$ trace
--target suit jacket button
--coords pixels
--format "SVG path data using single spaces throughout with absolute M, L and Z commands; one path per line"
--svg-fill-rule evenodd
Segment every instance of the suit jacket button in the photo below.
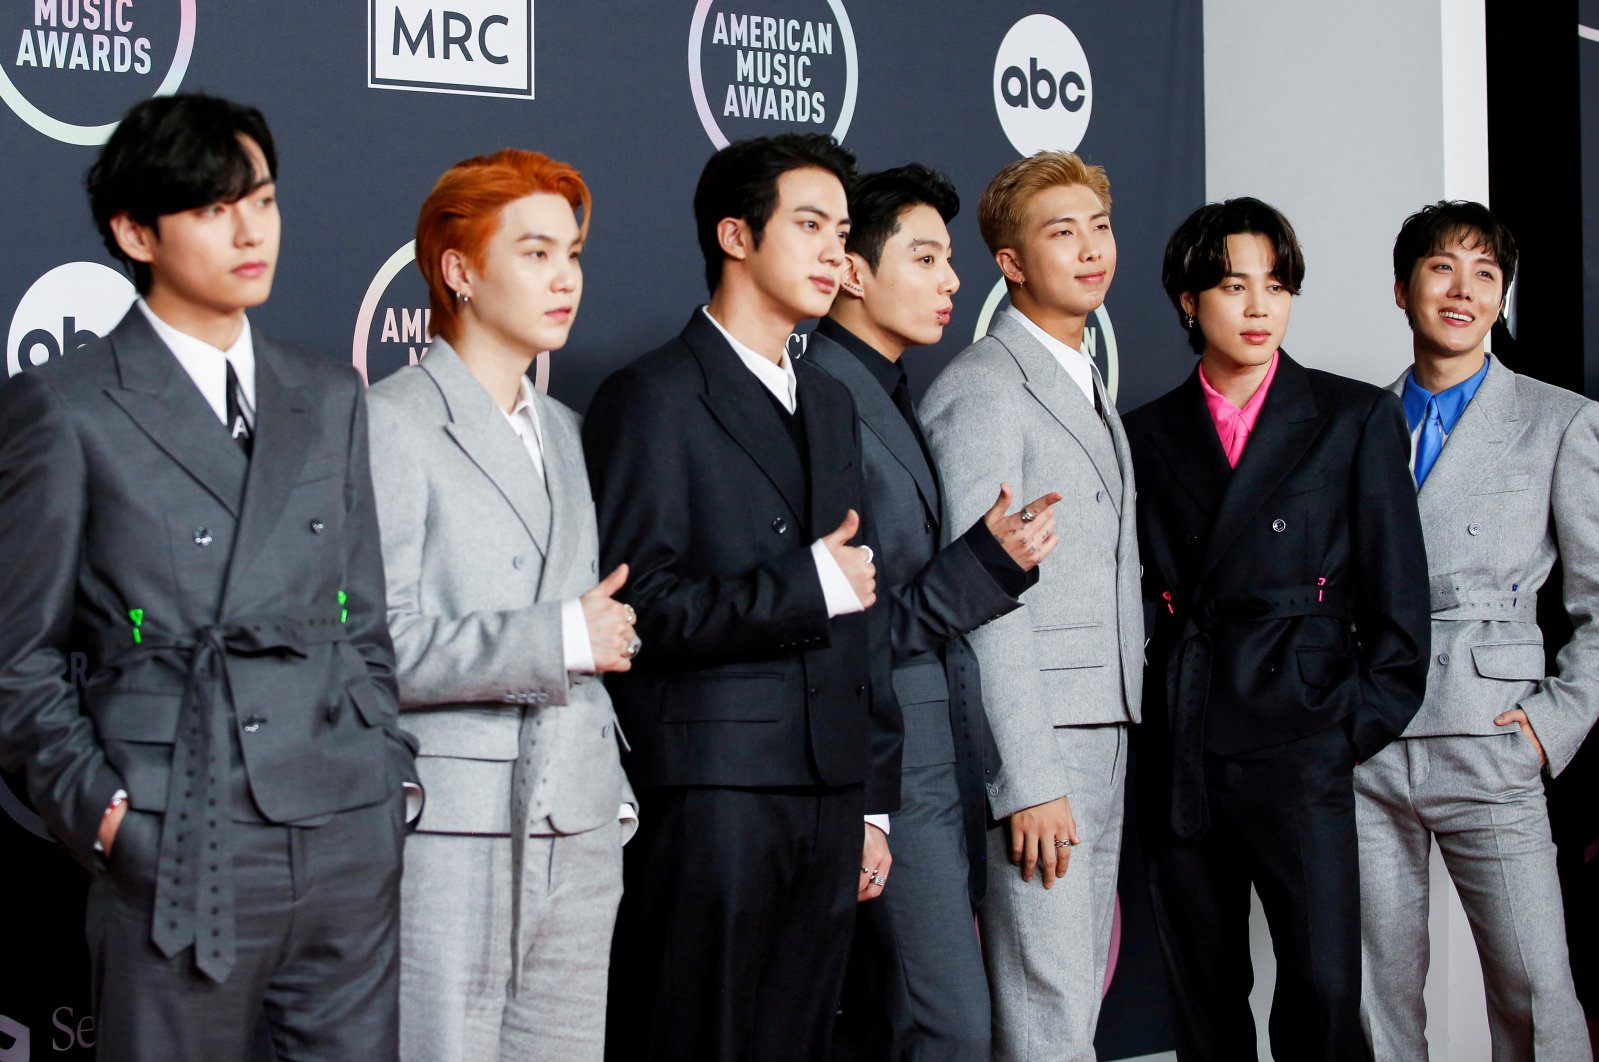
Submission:
M 924 532 L 928 533 L 932 533 L 933 529 L 931 521 L 924 523 Z
M 1437 660 L 1441 666 L 1445 666 L 1449 665 L 1451 661 L 1450 653 L 1444 652 L 1438 655 Z
M 517 570 L 521 570 L 525 566 L 526 560 L 525 556 L 521 554 L 518 554 L 512 557 L 512 567 Z
M 1280 533 L 1286 530 L 1287 525 L 1285 520 L 1281 518 L 1278 518 L 1272 521 L 1271 527 L 1274 532 Z
M 788 526 L 786 521 L 783 517 L 778 517 L 771 522 L 771 526 L 774 532 L 781 534 L 786 533 Z
M 1468 526 L 1467 531 L 1469 535 L 1476 536 L 1480 534 L 1482 529 L 1481 525 L 1478 523 L 1473 523 Z
M 602 740 L 610 738 L 611 734 L 611 724 L 607 723 L 602 728 L 600 736 Z
M 1269 663 L 1261 666 L 1261 672 L 1268 675 L 1275 674 L 1277 670 L 1277 665 Z
M 1191 545 L 1197 544 L 1199 540 L 1199 535 L 1196 533 L 1190 533 L 1186 535 L 1186 541 Z
M 1105 496 L 1103 490 L 1097 490 L 1095 496 L 1096 502 L 1103 502 Z
M 253 734 L 259 731 L 260 727 L 267 721 L 263 718 L 252 715 L 246 716 L 242 722 L 242 727 L 245 732 Z
M 323 532 L 325 528 L 325 522 L 319 518 L 313 518 L 309 524 L 310 531 L 315 534 L 319 534 Z
M 813 697 L 819 695 L 819 688 L 815 686 L 811 686 L 809 689 L 809 695 Z
M 857 696 L 863 695 L 867 687 L 864 684 L 856 685 L 855 692 Z
M 196 545 L 202 547 L 208 547 L 214 540 L 212 534 L 208 528 L 201 527 L 196 529 L 193 533 L 193 540 Z

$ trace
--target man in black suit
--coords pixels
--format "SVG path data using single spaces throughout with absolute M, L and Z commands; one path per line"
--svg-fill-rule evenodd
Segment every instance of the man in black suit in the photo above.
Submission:
M 1305 266 L 1288 220 L 1261 201 L 1246 198 L 1204 206 L 1179 227 L 1166 248 L 1162 281 L 1201 361 L 1183 385 L 1125 418 L 1140 490 L 1138 522 L 1146 595 L 1156 612 L 1139 745 L 1140 800 L 1156 922 L 1172 992 L 1182 1061 L 1254 1059 L 1256 1038 L 1250 1010 L 1249 888 L 1256 887 L 1270 927 L 1278 969 L 1269 1033 L 1275 1058 L 1336 1062 L 1369 1057 L 1360 1026 L 1360 921 L 1353 768 L 1397 737 L 1420 707 L 1427 674 L 1430 620 L 1426 559 L 1409 462 L 1408 430 L 1397 398 L 1378 388 L 1300 366 L 1279 349 Z
M 0 763 L 24 773 L 32 799 L 58 838 L 91 871 L 88 926 L 101 1059 L 243 1060 L 263 1015 L 280 1056 L 304 1059 L 397 1058 L 398 897 L 406 782 L 414 782 L 413 748 L 399 729 L 360 382 L 347 366 L 276 343 L 253 329 L 245 314 L 270 294 L 280 235 L 273 142 L 259 111 L 213 98 L 179 95 L 142 102 L 119 125 L 88 176 L 91 205 L 109 251 L 131 267 L 140 299 L 108 337 L 14 380 L 0 392 L 0 542 L 12 563 L 0 617 Z M 87 650 L 91 676 L 81 695 L 66 681 L 68 652 Z
M 900 809 L 879 824 L 893 840 L 896 882 L 861 913 L 834 1057 L 985 1060 L 989 1057 L 990 999 L 973 916 L 986 888 L 987 782 L 1000 767 L 982 705 L 978 664 L 965 633 L 1020 606 L 1018 596 L 1037 581 L 1036 566 L 1055 546 L 1052 493 L 1007 517 L 1011 490 L 998 483 L 999 500 L 957 537 L 944 535 L 942 487 L 911 398 L 902 356 L 910 346 L 935 344 L 943 335 L 958 287 L 947 223 L 959 210 L 958 194 L 946 179 L 921 166 L 910 165 L 865 176 L 850 197 L 851 224 L 840 296 L 808 341 L 804 358 L 848 387 L 856 403 L 875 536 L 890 544 L 879 559 L 880 586 L 889 612 L 892 685 L 904 725 Z
M 887 683 L 886 631 L 863 611 L 875 601 L 871 549 L 846 544 L 860 532 L 866 499 L 855 414 L 848 392 L 824 373 L 785 355 L 787 339 L 797 321 L 828 312 L 843 264 L 853 157 L 828 137 L 788 135 L 734 143 L 708 161 L 695 193 L 696 223 L 711 296 L 675 339 L 604 381 L 585 419 L 584 446 L 595 492 L 604 567 L 629 563 L 630 581 L 618 597 L 635 607 L 642 650 L 630 671 L 608 683 L 632 751 L 623 760 L 640 799 L 640 830 L 627 850 L 612 967 L 607 1057 L 701 1060 L 815 1058 L 828 1044 L 857 900 L 876 898 L 886 880 L 890 857 L 880 831 L 863 824 L 863 814 L 892 812 L 898 804 L 899 724 Z

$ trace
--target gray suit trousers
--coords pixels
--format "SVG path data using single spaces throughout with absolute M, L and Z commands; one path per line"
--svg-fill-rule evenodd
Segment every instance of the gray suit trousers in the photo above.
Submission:
M 1498 735 L 1417 737 L 1397 740 L 1355 771 L 1363 930 L 1362 1018 L 1377 1062 L 1418 1062 L 1427 1058 L 1423 989 L 1429 960 L 1427 907 L 1430 840 L 1436 838 L 1473 930 L 1482 963 L 1494 1062 L 1589 1062 L 1592 1058 L 1584 1018 L 1572 984 L 1555 856 L 1537 753 L 1516 728 Z
M 401 905 L 400 1054 L 408 1062 L 581 1062 L 603 1058 L 607 986 L 612 931 L 622 889 L 620 827 L 614 822 L 580 834 L 529 837 L 524 855 L 520 990 L 513 996 L 509 987 L 511 972 L 511 843 L 508 837 L 417 832 L 407 840 Z
M 1114 915 L 1124 813 L 1127 727 L 1122 724 L 1054 728 L 1060 761 L 1070 784 L 1069 799 L 1082 844 L 1073 848 L 1067 874 L 1046 892 L 1036 871 L 1028 883 L 1009 859 L 1009 825 L 1005 822 L 989 831 L 989 890 L 981 911 L 982 946 L 993 998 L 993 1057 L 996 1062 L 1095 1062 L 1094 1039 L 1108 961 Z

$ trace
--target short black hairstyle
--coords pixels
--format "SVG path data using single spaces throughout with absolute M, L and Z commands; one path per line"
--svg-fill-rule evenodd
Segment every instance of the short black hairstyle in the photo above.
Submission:
M 1480 248 L 1497 262 L 1503 274 L 1503 292 L 1508 292 L 1516 270 L 1518 255 L 1516 243 L 1509 229 L 1485 205 L 1472 201 L 1457 200 L 1438 202 L 1424 207 L 1409 216 L 1401 227 L 1393 249 L 1395 283 L 1408 284 L 1416 262 L 1446 247 L 1458 245 Z
M 95 222 L 108 251 L 131 270 L 138 292 L 147 293 L 150 282 L 149 267 L 125 257 L 110 227 L 111 218 L 125 212 L 137 223 L 156 229 L 159 217 L 221 202 L 233 202 L 247 195 L 258 183 L 254 166 L 238 137 L 248 137 L 260 147 L 273 181 L 277 179 L 277 160 L 272 135 L 260 110 L 216 97 L 187 93 L 148 99 L 137 104 L 124 116 L 86 175 L 85 184 Z
M 714 293 L 722 277 L 724 257 L 717 238 L 717 225 L 725 218 L 740 218 L 750 225 L 757 248 L 777 202 L 777 183 L 783 174 L 795 169 L 818 168 L 832 174 L 840 180 L 848 197 L 857 178 L 855 156 L 828 135 L 787 133 L 733 142 L 713 155 L 703 169 L 693 197 L 697 235 L 705 264 L 707 287 Z
M 900 218 L 905 211 L 919 205 L 931 206 L 947 224 L 958 214 L 960 206 L 958 192 L 944 175 L 915 163 L 864 175 L 857 182 L 849 203 L 851 228 L 846 245 L 847 251 L 860 255 L 874 271 L 878 268 L 885 243 L 901 228 Z
M 1187 331 L 1189 345 L 1196 354 L 1204 352 L 1204 337 L 1196 322 L 1191 324 L 1180 300 L 1184 293 L 1197 297 L 1199 292 L 1215 287 L 1231 270 L 1226 241 L 1229 236 L 1241 234 L 1262 235 L 1272 246 L 1274 278 L 1293 295 L 1300 294 L 1305 270 L 1303 254 L 1293 228 L 1284 215 L 1266 203 L 1251 197 L 1241 197 L 1202 206 L 1181 223 L 1169 240 L 1164 253 L 1161 278 L 1163 288 Z

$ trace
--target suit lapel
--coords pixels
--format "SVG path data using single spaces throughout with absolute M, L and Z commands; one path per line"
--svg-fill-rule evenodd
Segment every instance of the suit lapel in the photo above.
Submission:
M 938 484 L 922 448 L 910 426 L 876 378 L 855 356 L 826 335 L 813 332 L 804 359 L 823 369 L 846 386 L 853 396 L 860 419 L 912 478 L 927 510 L 936 520 L 940 512 Z
M 708 386 L 703 400 L 714 417 L 779 491 L 796 519 L 805 520 L 806 476 L 798 456 L 786 442 L 786 430 L 764 386 L 746 367 L 702 310 L 696 310 L 681 336 L 701 365 Z M 811 425 L 807 434 L 814 434 L 817 429 Z
M 508 424 L 501 409 L 445 341 L 436 338 L 421 365 L 437 384 L 449 410 L 450 422 L 444 426 L 447 433 L 500 492 L 520 520 L 542 556 L 547 554 L 550 522 L 546 517 L 549 504 L 546 488 L 531 463 L 525 446 Z M 547 427 L 541 420 L 541 431 Z
M 1202 581 L 1231 545 L 1236 536 L 1295 467 L 1324 424 L 1326 414 L 1320 413 L 1311 390 L 1307 371 L 1282 353 L 1269 391 L 1260 412 L 1259 418 L 1219 503 L 1199 577 Z
M 565 420 L 556 414 L 553 400 L 535 391 L 535 399 L 544 440 L 543 459 L 545 480 L 551 511 L 548 545 L 539 581 L 538 598 L 557 597 L 572 566 L 581 536 L 585 507 L 591 505 L 584 483 L 581 442 L 577 434 L 569 434 Z
M 151 440 L 237 518 L 243 503 L 248 462 L 186 371 L 157 335 L 136 305 L 109 335 L 122 387 L 107 390 L 107 394 Z
M 1495 361 L 1460 417 L 1418 493 L 1418 504 L 1425 523 L 1444 518 L 1458 506 L 1484 478 L 1492 474 L 1528 425 L 1520 416 L 1514 373 Z
M 308 448 L 321 435 L 322 426 L 311 421 L 310 402 L 304 390 L 287 376 L 288 367 L 280 350 L 271 340 L 257 333 L 254 338 L 256 411 L 252 448 L 239 527 L 229 564 L 226 584 L 230 596 L 237 579 L 262 548 L 283 512 L 302 468 Z M 235 443 L 227 447 L 238 452 Z
M 842 510 L 834 512 L 832 495 L 819 488 L 835 486 L 839 481 L 837 474 L 851 464 L 851 449 L 856 439 L 853 408 L 847 400 L 835 402 L 835 395 L 825 388 L 817 386 L 816 371 L 807 366 L 802 369 L 797 366 L 799 404 L 804 413 L 805 437 L 811 481 L 809 510 L 806 515 L 808 533 L 821 534 L 831 530 L 845 516 Z M 866 513 L 860 513 L 864 523 Z
M 1018 364 L 1026 378 L 1025 387 L 1040 404 L 1078 443 L 1086 453 L 1109 494 L 1114 497 L 1120 497 L 1121 477 L 1115 454 L 1109 441 L 1107 429 L 1096 411 L 1052 354 L 1007 313 L 995 314 L 988 334 L 1004 344 Z
M 1176 474 L 1174 478 L 1202 511 L 1212 518 L 1232 476 L 1214 424 L 1206 408 L 1196 369 L 1168 398 L 1164 399 L 1165 429 L 1153 437 L 1163 458 Z

